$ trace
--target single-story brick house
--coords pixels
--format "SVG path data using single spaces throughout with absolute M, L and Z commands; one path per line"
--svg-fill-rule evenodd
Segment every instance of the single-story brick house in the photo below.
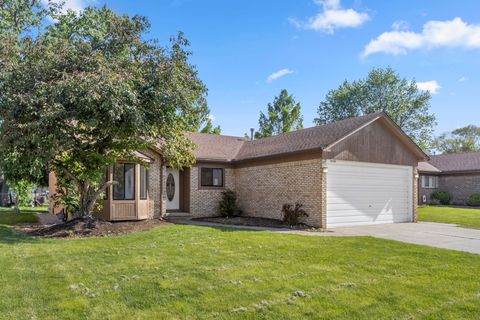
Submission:
M 138 164 L 121 162 L 108 170 L 109 177 L 120 182 L 117 186 L 110 187 L 100 216 L 107 220 L 135 220 L 160 217 L 171 214 L 180 214 L 196 217 L 216 215 L 221 192 L 228 188 L 236 192 L 239 206 L 245 215 L 272 218 L 282 218 L 281 208 L 284 203 L 301 202 L 309 215 L 304 222 L 317 227 L 333 227 L 337 226 L 416 221 L 417 207 L 417 162 L 428 160 L 428 156 L 384 113 L 375 113 L 333 123 L 256 140 L 221 135 L 190 133 L 190 137 L 196 144 L 196 163 L 190 168 L 176 169 L 168 167 L 157 150 L 142 151 L 141 155 L 150 163 L 148 169 Z M 52 189 L 54 193 L 54 175 L 52 175 Z
M 426 162 L 420 162 L 418 168 L 420 179 L 418 197 L 419 204 L 429 204 L 431 200 L 431 194 L 436 191 L 447 191 L 451 196 L 451 203 L 457 205 L 466 205 L 470 195 L 474 193 L 480 193 L 480 152 L 471 152 L 467 153 L 463 153 L 439 155 L 430 156 L 430 161 Z

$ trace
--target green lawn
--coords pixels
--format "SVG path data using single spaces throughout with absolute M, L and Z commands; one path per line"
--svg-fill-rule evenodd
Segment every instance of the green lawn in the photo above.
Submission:
M 230 231 L 205 227 L 183 226 L 168 226 L 124 236 L 68 240 L 28 238 L 13 234 L 10 227 L 0 225 L 0 319 L 298 319 L 476 319 L 480 313 L 480 256 L 476 255 L 366 237 L 313 237 L 250 231 Z
M 436 206 L 427 206 L 419 208 L 419 220 L 424 221 L 448 223 L 456 224 L 463 227 L 480 229 L 480 209 L 468 208 L 442 207 Z
M 14 225 L 18 223 L 33 223 L 37 222 L 37 213 L 45 212 L 49 209 L 45 206 L 43 207 L 20 207 L 20 214 L 16 213 L 13 208 L 0 207 L 0 224 L 9 225 Z

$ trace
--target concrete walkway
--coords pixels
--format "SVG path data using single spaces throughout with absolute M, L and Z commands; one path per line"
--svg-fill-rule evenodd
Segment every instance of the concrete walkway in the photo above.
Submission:
M 203 226 L 229 228 L 242 230 L 265 231 L 265 230 L 274 232 L 310 236 L 370 236 L 379 238 L 435 247 L 480 254 L 480 230 L 463 228 L 452 224 L 448 224 L 428 222 L 387 224 L 337 228 L 328 230 L 325 232 L 315 232 L 285 229 L 258 227 L 224 225 L 216 223 L 203 222 L 185 219 L 171 219 L 173 223 L 187 224 Z

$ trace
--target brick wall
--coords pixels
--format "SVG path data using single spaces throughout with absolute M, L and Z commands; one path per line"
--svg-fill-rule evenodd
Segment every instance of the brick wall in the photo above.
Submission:
M 282 214 L 281 210 L 284 203 L 294 203 L 298 201 L 304 204 L 304 208 L 309 215 L 304 221 L 310 225 L 320 227 L 322 222 L 321 214 L 322 210 L 322 163 L 321 159 L 314 159 L 256 166 L 241 168 L 237 168 L 235 172 L 236 180 L 236 190 L 238 198 L 238 203 L 245 215 L 278 219 L 282 219 Z
M 419 186 L 418 203 L 424 205 L 422 197 L 425 195 L 427 199 L 427 204 L 431 204 L 431 194 L 436 191 L 446 191 L 452 196 L 451 204 L 460 205 L 466 205 L 469 197 L 473 193 L 480 193 L 480 174 L 466 174 L 462 175 L 444 175 L 438 176 L 438 188 L 421 188 L 421 180 L 419 180 L 420 188 Z
M 209 188 L 199 187 L 199 172 L 201 165 L 191 167 L 191 171 L 190 178 L 191 176 L 190 191 L 190 213 L 194 216 L 210 216 L 218 214 L 218 205 L 221 198 L 221 192 L 228 188 L 228 189 L 235 190 L 235 176 L 234 169 L 230 168 L 224 168 L 224 180 L 225 188 Z
M 451 195 L 452 199 L 451 203 L 457 205 L 466 205 L 469 197 L 472 193 L 480 193 L 480 174 L 468 174 L 463 175 L 447 175 L 439 177 L 439 190 L 448 192 Z
M 431 202 L 431 194 L 440 190 L 437 188 L 423 188 L 422 185 L 422 177 L 425 175 L 420 175 L 419 179 L 418 180 L 417 194 L 418 204 L 421 205 L 430 204 Z M 423 198 L 424 194 L 426 198 L 426 202 L 424 204 L 423 199 Z

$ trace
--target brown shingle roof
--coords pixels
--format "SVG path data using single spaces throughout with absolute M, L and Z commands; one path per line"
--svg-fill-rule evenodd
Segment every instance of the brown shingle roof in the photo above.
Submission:
M 266 138 L 245 142 L 237 155 L 236 160 L 244 160 L 256 158 L 317 149 L 320 150 L 337 141 L 351 132 L 381 116 L 381 113 L 374 113 L 368 115 L 347 119 L 333 123 L 300 130 Z
M 440 170 L 429 163 L 427 162 L 419 162 L 418 165 L 418 169 L 420 172 L 431 173 L 438 173 L 442 171 Z
M 238 152 L 246 140 L 245 138 L 211 134 L 195 133 L 189 133 L 190 138 L 196 145 L 195 155 L 198 160 L 230 161 L 234 160 Z
M 432 159 L 427 163 L 439 170 L 443 173 L 449 173 L 471 171 L 480 171 L 480 152 L 470 152 L 468 153 L 447 154 L 441 155 L 436 155 L 429 157 Z M 425 171 L 420 169 L 420 163 L 419 166 L 419 171 Z
M 196 154 L 197 160 L 232 161 L 238 161 L 279 155 L 298 152 L 314 150 L 316 149 L 321 150 L 363 126 L 385 115 L 382 113 L 373 113 L 368 115 L 347 119 L 333 123 L 300 130 L 266 138 L 251 141 L 245 138 L 209 134 L 191 133 L 189 135 L 193 142 L 197 145 Z

